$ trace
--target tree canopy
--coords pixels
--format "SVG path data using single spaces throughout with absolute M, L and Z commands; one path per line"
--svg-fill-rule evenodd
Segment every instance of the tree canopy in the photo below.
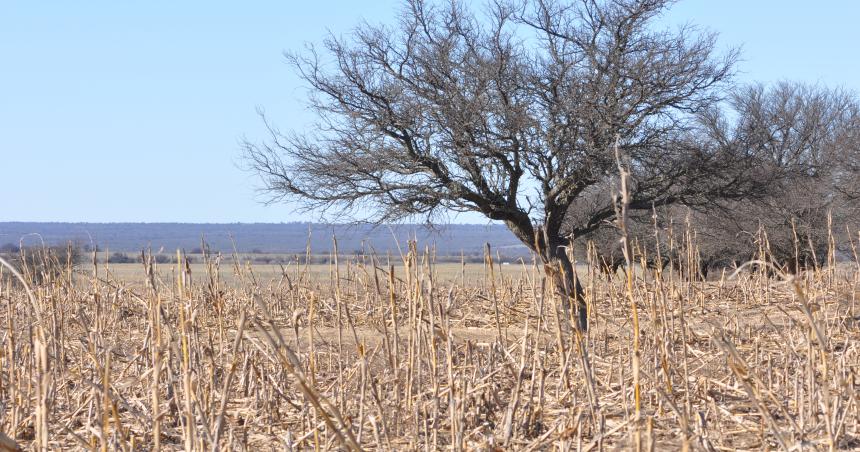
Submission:
M 744 196 L 755 190 L 747 155 L 699 135 L 699 118 L 721 98 L 737 55 L 733 50 L 719 56 L 716 50 L 716 35 L 685 26 L 675 30 L 655 30 L 651 22 L 671 2 L 650 0 L 496 3 L 481 14 L 457 2 L 438 5 L 416 0 L 407 2 L 395 26 L 360 25 L 349 37 L 328 37 L 323 47 L 287 57 L 310 88 L 310 104 L 318 120 L 315 130 L 282 134 L 273 128 L 270 142 L 245 144 L 246 156 L 274 197 L 299 197 L 310 208 L 360 215 L 377 222 L 456 211 L 474 211 L 507 224 L 526 242 L 532 242 L 537 224 L 554 236 L 560 235 L 564 217 L 576 199 L 617 172 L 613 146 L 617 140 L 633 175 L 632 209 L 674 202 L 698 203 L 713 199 Z M 610 203 L 568 233 L 588 232 L 615 214 Z

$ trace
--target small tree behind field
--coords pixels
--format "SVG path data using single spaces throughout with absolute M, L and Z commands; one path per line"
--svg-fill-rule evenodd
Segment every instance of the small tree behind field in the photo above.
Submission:
M 832 90 L 791 83 L 781 83 L 772 87 L 752 86 L 736 91 L 730 100 L 735 119 L 731 122 L 718 113 L 712 116 L 710 134 L 726 141 L 728 145 L 744 147 L 762 156 L 762 163 L 767 170 L 784 175 L 771 183 L 765 196 L 756 199 L 730 203 L 711 213 L 722 219 L 708 222 L 714 227 L 733 232 L 744 241 L 756 240 L 755 248 L 766 247 L 768 258 L 787 271 L 794 272 L 806 267 L 823 264 L 832 245 L 847 243 L 846 229 L 858 226 L 858 177 L 860 168 L 854 164 L 860 155 L 860 104 L 855 95 L 838 90 Z
M 698 122 L 703 139 L 756 156 L 760 166 L 758 170 L 769 182 L 758 195 L 737 199 L 717 199 L 683 208 L 655 204 L 656 222 L 646 213 L 631 216 L 629 231 L 645 255 L 654 256 L 659 242 L 661 256 L 679 267 L 697 266 L 691 274 L 707 275 L 709 269 L 730 267 L 754 259 L 767 259 L 785 271 L 793 273 L 805 268 L 823 264 L 834 246 L 846 252 L 851 245 L 845 231 L 856 229 L 858 218 L 860 159 L 860 104 L 854 94 L 794 83 L 783 82 L 768 88 L 761 85 L 741 86 L 731 94 L 722 108 L 713 108 L 700 113 Z M 622 262 L 618 235 L 612 224 L 604 224 L 602 228 L 577 237 L 582 242 L 593 241 L 600 263 L 607 262 L 617 268 Z M 567 221 L 576 224 L 591 215 L 612 196 L 609 180 L 604 187 L 596 186 L 569 211 Z M 684 250 L 673 244 L 696 248 L 693 255 Z
M 73 270 L 83 259 L 83 255 L 79 246 L 71 242 L 64 246 L 24 246 L 4 247 L 5 252 L 0 252 L 2 256 L 18 269 L 29 283 L 38 284 L 46 283 L 55 280 Z

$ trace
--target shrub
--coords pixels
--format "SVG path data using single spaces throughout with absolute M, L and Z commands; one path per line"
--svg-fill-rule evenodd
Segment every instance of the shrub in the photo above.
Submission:
M 65 272 L 69 271 L 82 261 L 83 256 L 80 247 L 70 243 L 65 246 L 26 246 L 20 249 L 15 254 L 9 253 L 8 257 L 21 272 L 29 282 L 36 285 L 50 282 L 62 276 Z
M 137 262 L 137 259 L 124 253 L 119 252 L 115 252 L 108 258 L 108 262 L 111 263 L 121 264 L 132 263 Z

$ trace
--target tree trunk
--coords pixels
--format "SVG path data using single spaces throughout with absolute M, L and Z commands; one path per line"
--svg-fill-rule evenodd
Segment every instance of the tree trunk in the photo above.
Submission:
M 549 276 L 553 278 L 556 287 L 562 298 L 562 306 L 568 319 L 575 318 L 576 325 L 582 332 L 587 331 L 588 321 L 587 305 L 585 300 L 583 287 L 574 271 L 574 267 L 567 253 L 566 246 L 555 244 L 550 239 L 550 245 L 541 256 L 545 266 L 545 270 Z M 573 309 L 573 314 L 569 311 Z
M 507 221 L 506 225 L 527 247 L 538 255 L 544 265 L 545 274 L 552 280 L 562 299 L 562 305 L 566 319 L 571 319 L 573 314 L 578 328 L 583 332 L 587 330 L 588 316 L 583 287 L 574 271 L 574 267 L 567 253 L 567 247 L 570 243 L 565 242 L 557 230 L 551 231 L 544 229 L 537 229 L 530 223 L 527 217 L 520 222 Z M 571 303 L 572 299 L 576 303 Z M 572 314 L 571 309 L 575 310 Z

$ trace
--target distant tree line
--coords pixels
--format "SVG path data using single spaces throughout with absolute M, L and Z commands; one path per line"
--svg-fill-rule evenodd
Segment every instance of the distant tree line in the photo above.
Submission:
M 309 258 L 304 254 L 267 253 L 260 250 L 252 250 L 252 253 L 241 253 L 237 255 L 240 261 L 264 265 L 310 264 L 315 265 L 333 263 L 333 257 L 329 254 L 312 254 Z M 26 256 L 26 261 L 31 265 L 40 256 L 46 253 L 59 262 L 67 262 L 67 247 L 58 246 L 42 247 L 26 247 L 22 248 L 12 243 L 0 244 L 0 256 L 8 257 L 10 261 L 20 265 L 22 261 L 21 256 Z M 109 254 L 100 253 L 96 248 L 95 258 L 98 263 L 121 264 L 134 264 L 143 262 L 142 254 L 138 252 L 134 253 L 117 251 Z M 484 263 L 485 254 L 472 252 L 447 255 L 434 254 L 433 258 L 435 263 Z M 92 261 L 93 246 L 72 245 L 72 264 L 77 265 L 85 261 Z M 176 253 L 153 253 L 153 263 L 162 264 L 176 264 Z M 372 254 L 369 250 L 356 250 L 349 254 L 342 254 L 339 261 L 359 260 Z M 202 261 L 203 248 L 192 248 L 189 253 L 183 253 L 183 259 L 187 259 L 190 264 Z M 207 248 L 207 255 L 211 258 L 217 256 L 224 262 L 232 262 L 237 256 L 212 251 Z M 494 254 L 494 259 L 501 261 L 513 261 L 521 255 Z M 383 257 L 376 254 L 377 258 Z

